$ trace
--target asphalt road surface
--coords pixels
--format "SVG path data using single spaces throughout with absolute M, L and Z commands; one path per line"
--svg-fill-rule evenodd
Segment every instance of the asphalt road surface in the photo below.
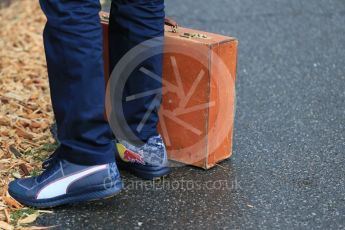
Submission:
M 62 229 L 268 229 L 345 229 L 345 43 L 345 0 L 339 0 L 191 0 L 166 0 L 167 15 L 177 19 L 181 25 L 237 37 L 240 41 L 237 86 L 237 109 L 234 139 L 234 156 L 208 172 L 191 167 L 175 168 L 173 174 L 164 181 L 143 185 L 141 181 L 125 173 L 123 175 L 127 188 L 118 196 L 109 200 L 55 209 L 55 213 L 41 217 L 36 224 L 45 225 L 58 225 Z M 217 181 L 214 185 L 208 181 Z

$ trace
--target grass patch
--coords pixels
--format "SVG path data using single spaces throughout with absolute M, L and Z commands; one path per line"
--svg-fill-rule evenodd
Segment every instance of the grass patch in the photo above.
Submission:
M 30 176 L 32 177 L 36 177 L 39 176 L 42 172 L 42 170 L 40 169 L 34 169 L 30 172 Z
M 41 174 L 42 170 L 40 166 L 40 164 L 46 160 L 50 154 L 51 154 L 58 148 L 59 144 L 57 143 L 52 144 L 48 143 L 47 144 L 43 144 L 43 145 L 37 148 L 33 149 L 29 149 L 21 154 L 27 156 L 31 156 L 35 163 L 34 165 L 36 165 L 33 170 L 30 171 L 30 176 L 35 177 Z
M 56 143 L 50 144 L 50 143 L 48 144 L 44 144 L 40 149 L 40 151 L 52 152 L 56 150 L 58 148 L 59 144 L 55 142 Z
M 17 210 L 13 212 L 11 212 L 10 217 L 11 219 L 11 223 L 12 225 L 16 225 L 19 219 L 20 219 L 35 213 L 38 212 L 34 209 L 30 208 L 25 208 L 23 209 Z
M 24 152 L 23 154 L 29 156 L 27 155 L 32 156 L 35 161 L 43 161 L 53 152 L 58 148 L 59 144 L 57 143 L 52 143 L 54 144 L 48 143 L 46 144 L 44 144 L 40 147 L 35 149 L 31 149 Z

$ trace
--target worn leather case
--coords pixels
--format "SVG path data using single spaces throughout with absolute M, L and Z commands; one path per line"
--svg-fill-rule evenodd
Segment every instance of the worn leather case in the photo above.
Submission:
M 163 78 L 163 98 L 160 113 L 160 121 L 158 129 L 163 137 L 167 147 L 169 159 L 186 164 L 208 169 L 214 166 L 219 162 L 230 157 L 232 153 L 233 127 L 235 112 L 235 88 L 238 41 L 234 38 L 176 26 L 170 20 L 166 20 L 165 35 Z M 101 15 L 104 37 L 105 78 L 108 79 L 109 73 L 109 64 L 108 33 L 108 14 L 102 11 Z

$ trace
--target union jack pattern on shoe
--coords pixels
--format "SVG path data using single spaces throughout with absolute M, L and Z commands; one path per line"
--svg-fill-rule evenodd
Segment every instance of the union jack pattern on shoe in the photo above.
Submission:
M 155 178 L 164 176 L 169 174 L 171 170 L 168 165 L 168 162 L 166 148 L 163 141 L 161 136 L 159 135 L 150 138 L 144 145 L 138 146 L 132 144 L 126 141 L 120 141 L 117 145 L 118 154 L 116 156 L 118 168 L 126 170 L 141 178 L 150 180 Z

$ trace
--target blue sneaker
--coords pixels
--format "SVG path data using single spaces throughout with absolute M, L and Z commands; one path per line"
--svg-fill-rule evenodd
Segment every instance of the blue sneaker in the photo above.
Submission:
M 115 163 L 91 166 L 87 166 L 74 164 L 65 160 L 59 159 L 52 160 L 51 158 L 49 163 L 43 166 L 45 170 L 40 176 L 20 179 L 10 182 L 8 191 L 10 195 L 19 202 L 25 205 L 40 208 L 48 208 L 62 205 L 107 198 L 116 195 L 123 187 L 118 170 Z
M 168 162 L 166 148 L 162 139 L 160 135 L 150 138 L 144 145 L 138 146 L 133 145 L 126 141 L 120 141 L 117 145 L 118 153 L 116 156 L 117 164 L 120 169 L 124 169 L 141 178 L 150 180 L 155 178 L 164 176 L 169 174 L 171 170 L 168 165 Z

